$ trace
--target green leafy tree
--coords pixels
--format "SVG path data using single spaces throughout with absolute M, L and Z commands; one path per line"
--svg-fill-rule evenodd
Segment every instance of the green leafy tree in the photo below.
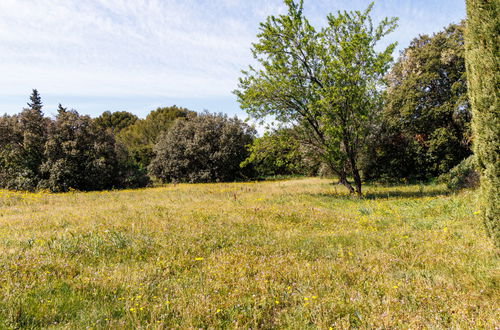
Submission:
M 195 116 L 195 112 L 174 105 L 170 107 L 157 108 L 156 110 L 150 112 L 146 118 L 138 120 L 132 125 L 124 129 L 117 134 L 117 138 L 128 150 L 131 155 L 142 168 L 147 168 L 154 155 L 153 151 L 153 147 L 157 141 L 158 137 L 165 131 L 169 129 L 177 118 L 187 118 Z
M 106 129 L 109 129 L 116 134 L 128 127 L 136 123 L 139 118 L 135 115 L 126 111 L 122 111 L 114 112 L 106 111 L 99 116 L 95 120 L 98 125 Z
M 480 171 L 481 191 L 481 212 L 488 232 L 493 238 L 496 244 L 500 247 L 500 116 L 499 91 L 500 5 L 499 1 L 491 0 L 467 0 L 466 58 L 469 92 L 473 115 L 472 125 L 474 138 L 474 151 Z
M 281 175 L 313 175 L 317 174 L 320 164 L 320 162 L 312 156 L 304 146 L 302 146 L 296 136 L 297 134 L 296 130 L 292 128 L 283 128 L 271 132 L 267 132 L 264 136 L 254 139 L 253 143 L 248 146 L 249 156 L 240 166 L 244 168 L 249 166 L 255 173 L 258 177 L 265 177 Z
M 162 134 L 154 148 L 155 156 L 149 167 L 149 173 L 165 182 L 171 181 L 176 182 L 205 182 L 232 181 L 245 176 L 239 164 L 248 157 L 247 145 L 251 143 L 255 134 L 255 130 L 237 118 L 229 118 L 225 115 L 204 113 L 189 120 L 177 119 L 171 128 Z
M 111 132 L 99 125 L 91 117 L 79 115 L 75 110 L 68 110 L 60 105 L 55 120 L 50 123 L 48 131 L 48 139 L 45 147 L 44 162 L 41 168 L 43 178 L 39 184 L 39 188 L 48 189 L 55 192 L 63 192 L 72 189 L 85 191 L 127 187 L 135 187 L 147 184 L 147 177 L 138 168 L 129 163 L 126 153 L 117 145 Z
M 89 116 L 81 116 L 74 110 L 67 110 L 60 106 L 55 121 L 51 123 L 49 130 L 49 138 L 45 149 L 45 161 L 42 167 L 44 178 L 40 183 L 40 187 L 57 192 L 71 189 L 84 190 L 99 190 L 113 187 L 113 179 L 117 165 L 113 137 L 102 128 L 96 125 Z
M 423 180 L 432 178 L 447 172 L 471 154 L 471 138 L 470 127 L 471 113 L 467 95 L 467 85 L 464 54 L 464 40 L 463 36 L 464 24 L 453 24 L 432 36 L 422 35 L 412 41 L 409 47 L 405 49 L 387 76 L 388 86 L 383 109 L 378 127 L 374 127 L 369 150 L 369 156 L 364 165 L 363 172 L 366 179 L 399 179 L 403 178 Z
M 340 182 L 348 188 L 350 192 L 361 194 L 361 180 L 358 163 L 372 116 L 373 111 L 379 107 L 383 76 L 389 68 L 395 44 L 390 45 L 380 52 L 375 50 L 376 43 L 396 28 L 396 18 L 385 19 L 375 27 L 370 16 L 373 3 L 363 12 L 341 12 L 327 15 L 327 26 L 317 32 L 304 15 L 302 1 L 284 0 L 289 9 L 287 15 L 271 16 L 261 25 L 257 43 L 253 44 L 253 55 L 259 64 L 259 68 L 250 67 L 239 81 L 239 89 L 235 91 L 242 108 L 255 118 L 263 118 L 270 115 L 282 122 L 295 124 L 302 129 L 301 142 L 310 146 L 314 150 L 339 178 Z M 348 176 L 354 177 L 354 187 L 348 180 Z

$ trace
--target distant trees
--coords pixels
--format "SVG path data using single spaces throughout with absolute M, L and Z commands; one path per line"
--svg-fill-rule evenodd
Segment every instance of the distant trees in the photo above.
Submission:
M 292 128 L 282 128 L 274 131 L 265 133 L 263 137 L 255 138 L 252 144 L 248 146 L 249 156 L 241 165 L 244 168 L 251 168 L 256 176 L 261 177 L 284 175 L 316 175 L 321 165 L 319 160 L 303 145 L 299 141 L 296 130 Z
M 125 111 L 120 111 L 114 112 L 106 111 L 95 119 L 96 124 L 100 126 L 105 129 L 110 129 L 114 133 L 118 133 L 124 129 L 129 127 L 137 122 L 139 118 L 135 115 L 129 112 Z
M 474 151 L 480 171 L 481 191 L 481 213 L 488 232 L 498 246 L 500 246 L 500 116 L 499 93 L 499 64 L 500 2 L 492 0 L 467 0 L 466 54 L 469 93 L 473 114 L 472 126 L 474 134 Z
M 176 119 L 181 118 L 186 118 L 196 116 L 196 113 L 185 108 L 174 106 L 168 107 L 162 107 L 150 112 L 145 119 L 136 120 L 134 124 L 124 128 L 117 133 L 117 138 L 127 149 L 134 160 L 144 169 L 146 169 L 154 156 L 153 148 L 159 136 L 171 127 Z
M 149 167 L 149 173 L 165 182 L 203 182 L 231 181 L 245 177 L 239 164 L 248 157 L 247 145 L 251 143 L 255 134 L 255 130 L 237 118 L 229 118 L 225 115 L 205 113 L 185 120 L 181 119 L 176 120 L 169 130 L 162 134 L 154 148 L 155 156 Z
M 327 15 L 327 26 L 318 32 L 311 25 L 303 13 L 302 1 L 284 0 L 289 9 L 287 15 L 271 16 L 261 25 L 257 43 L 253 45 L 253 54 L 259 65 L 259 69 L 250 67 L 240 80 L 239 89 L 235 91 L 242 108 L 255 118 L 261 118 L 271 115 L 279 121 L 294 124 L 302 128 L 301 141 L 311 147 L 323 160 L 339 178 L 340 182 L 348 188 L 351 193 L 361 194 L 361 177 L 359 171 L 359 160 L 374 110 L 380 105 L 380 100 L 383 74 L 388 70 L 395 44 L 390 45 L 380 52 L 375 50 L 375 44 L 396 28 L 396 19 L 385 19 L 377 26 L 373 26 L 370 14 L 373 3 L 363 12 L 346 12 Z M 354 178 L 354 187 L 348 180 L 348 175 Z
M 47 189 L 56 192 L 72 189 L 83 190 L 98 190 L 142 185 L 147 184 L 148 179 L 140 169 L 129 162 L 126 152 L 117 145 L 111 132 L 99 125 L 89 116 L 81 116 L 76 111 L 67 109 L 59 105 L 58 114 L 54 120 L 44 117 L 42 111 L 42 104 L 38 92 L 34 90 L 28 108 L 24 109 L 19 115 L 9 116 L 3 116 L 0 121 L 0 187 L 23 190 Z
M 3 116 L 0 122 L 0 185 L 12 189 L 20 189 L 27 190 L 34 189 L 37 185 L 41 178 L 41 174 L 40 169 L 43 161 L 44 149 L 47 138 L 47 120 L 44 116 L 42 110 L 43 105 L 37 90 L 35 88 L 30 97 L 30 103 L 28 103 L 28 107 L 23 109 L 21 113 L 15 116 Z
M 464 23 L 451 25 L 432 36 L 422 35 L 412 41 L 409 47 L 405 49 L 387 76 L 388 86 L 385 96 L 385 104 L 377 125 L 372 128 L 371 141 L 367 159 L 364 163 L 363 170 L 366 179 L 409 179 L 426 180 L 447 172 L 471 154 L 471 136 L 470 127 L 471 113 L 467 93 L 467 83 L 464 54 Z

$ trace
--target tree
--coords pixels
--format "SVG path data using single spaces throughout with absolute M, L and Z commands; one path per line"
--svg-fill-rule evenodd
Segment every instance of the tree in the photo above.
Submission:
M 149 167 L 149 173 L 165 182 L 205 182 L 232 181 L 244 176 L 239 165 L 248 155 L 246 146 L 251 143 L 255 133 L 254 129 L 236 118 L 229 118 L 225 115 L 205 113 L 188 120 L 184 119 L 177 119 L 170 129 L 161 135 L 154 148 L 155 156 Z
M 95 119 L 96 123 L 100 126 L 106 129 L 110 129 L 113 133 L 117 134 L 124 129 L 136 123 L 139 118 L 135 115 L 126 111 L 120 111 L 111 113 L 110 111 L 106 111 Z
M 117 139 L 126 146 L 131 155 L 143 168 L 147 168 L 153 157 L 153 148 L 158 138 L 164 131 L 168 130 L 173 123 L 178 118 L 188 118 L 196 115 L 196 113 L 185 108 L 174 106 L 168 107 L 162 107 L 150 112 L 146 118 L 138 120 L 132 125 L 124 129 L 117 134 Z
M 111 132 L 98 125 L 91 117 L 79 115 L 76 110 L 68 110 L 60 105 L 56 119 L 50 124 L 48 138 L 45 148 L 45 158 L 42 167 L 42 179 L 39 184 L 39 188 L 49 189 L 54 192 L 63 192 L 72 189 L 85 191 L 118 188 L 129 186 L 135 187 L 147 184 L 147 180 L 137 167 L 133 167 L 128 161 L 126 154 L 117 145 Z
M 44 147 L 47 139 L 47 127 L 49 119 L 44 117 L 42 110 L 43 105 L 38 91 L 34 89 L 30 97 L 30 103 L 28 103 L 29 108 L 24 108 L 20 114 L 13 116 L 4 116 L 0 122 L 0 185 L 6 188 L 24 190 L 34 190 L 37 186 L 40 179 L 40 168 L 43 162 Z
M 18 116 L 11 116 L 5 115 L 0 118 L 0 187 L 12 189 L 22 189 L 22 187 L 18 185 L 20 182 L 19 178 L 24 169 L 22 158 L 23 152 L 23 137 L 18 126 Z
M 453 24 L 432 36 L 422 35 L 412 41 L 409 47 L 404 50 L 398 60 L 387 75 L 388 87 L 379 125 L 373 129 L 368 159 L 365 163 L 363 171 L 365 179 L 398 178 L 425 180 L 446 173 L 471 154 L 471 138 L 470 127 L 471 113 L 467 95 L 467 84 L 464 54 L 463 24 Z
M 27 104 L 30 109 L 41 112 L 43 105 L 42 100 L 41 102 L 41 97 L 38 92 L 37 89 L 33 89 L 30 98 L 31 103 L 28 102 Z
M 467 0 L 466 59 L 469 91 L 469 95 L 473 113 L 472 126 L 474 137 L 474 150 L 480 171 L 481 193 L 481 213 L 488 232 L 498 246 L 500 246 L 500 126 L 499 84 L 500 6 L 499 1 L 486 0 Z
M 55 121 L 51 123 L 49 130 L 49 138 L 45 149 L 45 160 L 42 168 L 44 180 L 40 183 L 40 187 L 56 192 L 72 189 L 83 190 L 100 190 L 113 187 L 113 179 L 116 166 L 116 156 L 114 152 L 114 141 L 112 136 L 103 129 L 96 125 L 89 116 L 81 116 L 74 110 L 67 110 L 60 106 Z
M 292 0 L 285 0 L 289 14 L 269 17 L 260 27 L 259 40 L 253 46 L 252 52 L 261 67 L 244 71 L 239 83 L 239 88 L 235 91 L 242 108 L 255 118 L 262 118 L 271 115 L 281 122 L 292 123 L 302 128 L 302 142 L 311 146 L 338 177 L 340 182 L 348 188 L 351 193 L 361 194 L 361 179 L 358 166 L 360 154 L 374 110 L 379 106 L 383 75 L 388 70 L 395 44 L 390 45 L 380 52 L 375 51 L 375 44 L 396 28 L 396 18 L 384 19 L 378 26 L 374 27 L 370 15 L 373 3 L 365 11 L 345 12 L 327 16 L 328 25 L 317 32 L 310 24 L 303 13 L 303 2 L 296 3 Z M 355 189 L 347 179 L 350 174 L 354 179 Z
M 310 156 L 308 151 L 305 147 L 301 145 L 296 137 L 297 133 L 293 128 L 282 128 L 271 132 L 267 132 L 263 137 L 257 138 L 248 146 L 249 156 L 240 166 L 244 168 L 249 167 L 254 171 L 256 175 L 261 177 L 281 175 L 313 175 L 317 174 L 320 164 L 317 160 Z

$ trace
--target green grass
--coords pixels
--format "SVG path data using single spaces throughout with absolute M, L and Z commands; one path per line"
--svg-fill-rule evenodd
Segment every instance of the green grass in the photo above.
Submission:
M 499 253 L 487 238 L 477 212 L 475 191 L 448 196 L 442 186 L 365 187 L 366 197 L 360 200 L 346 195 L 341 187 L 321 179 L 296 180 L 253 183 L 180 185 L 149 189 L 94 193 L 28 194 L 0 191 L 0 328 L 254 328 L 344 328 L 348 327 L 413 328 L 494 328 L 500 326 Z

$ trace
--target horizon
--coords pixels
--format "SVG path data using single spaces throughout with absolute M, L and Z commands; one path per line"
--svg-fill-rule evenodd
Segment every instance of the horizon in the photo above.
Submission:
M 205 110 L 246 118 L 246 113 L 240 109 L 232 90 L 236 89 L 240 71 L 253 62 L 250 50 L 251 43 L 255 41 L 260 23 L 268 16 L 285 13 L 282 0 L 265 1 L 221 0 L 212 1 L 208 4 L 203 1 L 157 0 L 128 2 L 123 0 L 63 1 L 20 2 L 13 0 L 4 0 L 0 4 L 0 86 L 2 93 L 0 100 L 0 114 L 16 114 L 25 107 L 33 88 L 38 90 L 44 103 L 44 114 L 53 117 L 59 104 L 95 118 L 105 111 L 128 111 L 142 118 L 158 107 L 175 105 L 199 112 Z M 397 41 L 394 59 L 418 35 L 435 33 L 452 23 L 458 23 L 466 17 L 464 1 L 450 0 L 434 3 L 428 0 L 416 1 L 407 0 L 403 1 L 387 0 L 375 2 L 373 17 L 376 23 L 384 17 L 399 17 L 399 28 L 383 40 L 382 45 Z M 305 13 L 315 27 L 322 27 L 327 13 L 343 10 L 364 10 L 370 1 L 334 1 L 304 1 Z

